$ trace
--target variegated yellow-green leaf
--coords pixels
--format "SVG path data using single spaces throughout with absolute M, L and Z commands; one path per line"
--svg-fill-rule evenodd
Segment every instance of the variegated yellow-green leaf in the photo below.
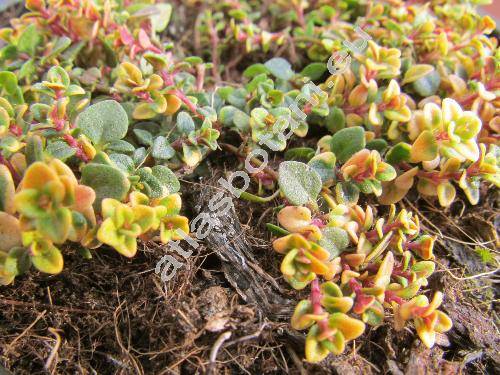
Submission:
M 404 76 L 404 78 L 401 84 L 404 85 L 415 81 L 425 76 L 430 73 L 435 69 L 432 65 L 424 64 L 418 64 L 410 67 L 406 72 Z
M 454 186 L 449 182 L 442 182 L 444 183 L 440 183 L 437 187 L 437 193 L 440 205 L 444 207 L 451 205 L 451 204 L 455 198 L 456 192 L 456 190 Z

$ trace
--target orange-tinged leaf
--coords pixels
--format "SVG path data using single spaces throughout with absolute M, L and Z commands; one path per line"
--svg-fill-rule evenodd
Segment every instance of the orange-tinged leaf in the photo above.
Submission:
M 434 136 L 431 132 L 426 130 L 421 133 L 414 142 L 411 148 L 410 154 L 412 163 L 417 163 L 423 161 L 430 161 L 436 158 L 438 154 L 438 145 Z
M 361 321 L 357 319 L 349 317 L 349 316 L 343 313 L 334 313 L 329 316 L 328 325 L 332 328 L 336 328 L 341 331 L 346 341 L 352 340 L 362 335 L 365 329 L 365 324 Z
M 179 109 L 182 103 L 182 102 L 177 96 L 173 95 L 168 95 L 166 96 L 167 104 L 167 108 L 165 112 L 166 115 L 172 115 L 176 113 Z
M 27 169 L 22 181 L 20 185 L 22 189 L 29 189 L 31 188 L 38 189 L 42 187 L 49 182 L 59 180 L 56 172 L 43 162 L 35 162 Z
M 277 239 L 273 242 L 273 246 L 274 250 L 278 252 L 283 254 L 292 249 L 296 249 L 303 248 L 308 249 L 310 246 L 307 240 L 303 236 L 296 234 L 291 234 Z
M 0 212 L 0 250 L 4 251 L 8 251 L 13 247 L 22 245 L 21 232 L 19 220 L 13 216 L 5 212 Z
M 348 101 L 351 106 L 357 107 L 362 105 L 367 102 L 368 92 L 367 88 L 360 84 L 354 88 L 351 92 L 349 96 Z
M 150 82 L 147 89 L 149 90 L 147 91 L 153 91 L 160 90 L 163 86 L 163 80 L 160 76 L 156 74 L 152 74 L 150 77 Z
M 118 75 L 123 78 L 130 79 L 133 83 L 138 85 L 142 84 L 142 73 L 140 69 L 133 64 L 128 62 L 123 62 L 120 66 L 118 71 Z
M 26 8 L 32 11 L 40 11 L 45 8 L 45 1 L 43 0 L 26 0 L 26 5 L 25 3 Z
M 329 251 L 320 246 L 313 242 L 310 242 L 309 245 L 310 247 L 309 252 L 316 258 L 320 260 L 325 261 L 329 259 L 330 255 Z
M 277 218 L 279 223 L 286 229 L 291 232 L 297 232 L 303 227 L 310 224 L 312 219 L 311 212 L 308 208 L 299 206 L 286 206 L 278 213 Z

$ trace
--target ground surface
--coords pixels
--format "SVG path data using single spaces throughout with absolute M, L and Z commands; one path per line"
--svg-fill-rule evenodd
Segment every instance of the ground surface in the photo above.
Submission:
M 154 271 L 155 265 L 165 252 L 165 248 L 151 243 L 143 243 L 137 257 L 129 261 L 106 247 L 96 251 L 92 260 L 83 260 L 72 247 L 65 250 L 66 267 L 60 275 L 48 276 L 34 271 L 16 280 L 13 286 L 0 289 L 0 363 L 14 374 L 52 373 L 57 374 L 185 374 L 208 373 L 235 374 L 368 374 L 372 373 L 415 374 L 496 373 L 500 367 L 500 336 L 498 332 L 498 277 L 492 273 L 494 266 L 482 262 L 475 252 L 476 247 L 495 248 L 498 242 L 498 191 L 490 191 L 487 196 L 483 193 L 480 205 L 472 208 L 460 198 L 446 211 L 411 195 L 400 205 L 419 213 L 424 229 L 438 236 L 437 254 L 438 268 L 428 287 L 442 289 L 446 296 L 443 309 L 454 320 L 454 328 L 431 350 L 425 348 L 411 329 L 395 332 L 391 327 L 391 317 L 382 326 L 368 331 L 340 357 L 331 356 L 319 365 L 303 363 L 303 335 L 290 330 L 288 320 L 297 296 L 280 278 L 278 258 L 273 254 L 265 223 L 273 221 L 273 210 L 235 200 L 235 212 L 220 220 L 224 229 L 202 243 L 170 282 L 163 284 Z M 221 153 L 210 158 L 203 176 L 196 176 L 182 184 L 186 213 L 191 217 L 204 208 L 204 201 L 214 189 L 214 178 L 238 167 L 229 156 Z M 248 268 L 239 271 L 240 264 L 226 256 L 234 250 L 245 253 Z

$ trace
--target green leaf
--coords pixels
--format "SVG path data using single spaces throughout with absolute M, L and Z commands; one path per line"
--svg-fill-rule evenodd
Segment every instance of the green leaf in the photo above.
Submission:
M 89 249 L 84 247 L 79 246 L 78 248 L 77 246 L 77 253 L 85 259 L 90 260 L 88 259 L 92 259 L 92 255 Z
M 193 167 L 199 164 L 199 163 L 202 159 L 202 155 L 199 148 L 195 146 L 190 146 L 184 143 L 182 146 L 182 159 L 185 164 L 190 167 Z
M 266 73 L 270 72 L 264 64 L 257 63 L 257 64 L 250 65 L 249 67 L 244 70 L 243 75 L 244 77 L 248 78 L 252 78 L 260 74 Z
M 134 129 L 133 132 L 137 139 L 141 145 L 151 146 L 153 143 L 153 136 L 149 131 L 141 129 Z
M 125 174 L 117 168 L 108 165 L 91 163 L 83 167 L 82 172 L 81 183 L 90 187 L 93 188 L 96 194 L 96 199 L 94 203 L 94 208 L 98 211 L 100 211 L 101 201 L 105 198 L 112 198 L 121 201 L 125 198 L 130 188 L 130 183 Z
M 21 79 L 25 78 L 30 77 L 36 72 L 36 68 L 35 66 L 34 59 L 33 58 L 28 60 L 24 63 L 19 71 L 19 78 Z
M 61 54 L 61 59 L 66 62 L 73 62 L 78 56 L 81 50 L 87 45 L 86 41 L 79 41 L 81 42 L 74 43 Z
M 286 161 L 287 160 L 303 160 L 308 161 L 312 158 L 313 158 L 315 154 L 315 150 L 313 148 L 305 147 L 295 147 L 297 148 L 292 148 L 286 151 L 284 156 Z
M 92 163 L 108 165 L 109 166 L 114 166 L 114 164 L 113 162 L 108 155 L 104 152 L 98 151 L 92 160 Z
M 250 116 L 249 116 L 244 112 L 238 109 L 236 109 L 236 110 L 233 117 L 233 123 L 237 129 L 243 132 L 248 131 L 250 127 Z
M 44 158 L 43 153 L 43 148 L 42 139 L 37 135 L 32 135 L 27 138 L 25 149 L 26 159 L 28 166 L 37 161 L 43 161 Z
M 154 139 L 151 155 L 156 159 L 161 160 L 167 160 L 171 158 L 175 155 L 175 150 L 170 146 L 166 137 L 162 136 L 159 136 Z
M 71 227 L 71 218 L 72 220 L 71 212 L 68 208 L 62 207 L 41 218 L 37 219 L 37 229 L 41 235 L 42 234 L 44 238 L 50 239 L 52 242 L 60 244 L 66 241 Z
M 79 114 L 76 120 L 76 125 L 95 145 L 102 145 L 106 143 L 122 139 L 126 135 L 128 128 L 128 117 L 126 112 L 120 104 L 114 100 L 105 100 L 92 105 Z
M 486 264 L 495 265 L 496 265 L 496 261 L 495 257 L 489 249 L 476 246 L 475 251 L 476 254 L 480 257 L 482 262 Z
M 31 24 L 22 33 L 19 38 L 17 48 L 22 52 L 28 53 L 31 57 L 35 54 L 35 50 L 41 40 L 41 34 L 38 32 L 36 24 Z
M 308 65 L 304 68 L 300 74 L 305 77 L 309 77 L 313 81 L 318 79 L 322 77 L 323 75 L 327 70 L 326 64 L 324 63 L 315 62 Z
M 0 74 L 0 86 L 4 91 L 7 95 L 7 100 L 12 104 L 23 104 L 24 100 L 22 90 L 19 86 L 17 78 L 15 74 L 9 71 L 2 71 Z
M 105 149 L 108 151 L 119 153 L 133 153 L 135 149 L 133 145 L 126 141 L 122 140 L 115 140 L 117 141 L 113 141 L 106 145 Z
M 386 161 L 390 164 L 395 165 L 404 162 L 409 161 L 411 156 L 411 145 L 404 142 L 400 142 L 394 146 L 387 152 L 386 157 Z
M 5 260 L 4 266 L 7 272 L 14 275 L 20 275 L 24 273 L 28 270 L 31 265 L 31 262 L 28 250 L 24 248 L 20 247 L 15 247 L 10 250 Z
M 219 113 L 219 119 L 223 125 L 229 127 L 233 125 L 240 131 L 244 132 L 249 130 L 250 122 L 250 117 L 244 112 L 237 108 L 233 106 L 224 106 Z
M 468 179 L 464 177 L 460 179 L 459 184 L 459 185 L 463 190 L 466 196 L 471 204 L 475 205 L 479 202 L 480 196 L 480 188 L 481 182 L 479 178 L 474 178 Z
M 167 167 L 162 165 L 158 165 L 153 167 L 152 168 L 152 173 L 161 183 L 168 191 L 165 195 L 173 194 L 180 190 L 180 183 L 177 178 L 175 174 Z
M 327 227 L 322 230 L 322 237 L 318 244 L 330 252 L 330 259 L 334 258 L 340 255 L 344 249 L 350 244 L 349 237 L 346 231 L 340 228 L 334 227 Z
M 309 166 L 303 163 L 295 161 L 285 161 L 280 164 L 278 182 L 281 190 L 290 203 L 297 205 L 303 205 L 309 203 L 316 204 L 316 199 L 322 187 L 321 178 L 317 172 Z
M 109 155 L 109 157 L 119 169 L 128 174 L 132 174 L 135 170 L 135 168 L 133 160 L 130 156 L 123 154 L 114 153 Z
M 364 148 L 366 144 L 365 137 L 365 132 L 363 128 L 359 126 L 354 127 L 345 128 L 335 133 L 332 137 L 330 146 L 332 151 L 340 162 L 343 163 L 349 159 L 352 155 Z
M 67 73 L 65 69 L 60 66 L 54 66 L 48 71 L 47 75 L 47 79 L 49 82 L 60 83 L 65 87 L 68 87 L 71 82 L 69 78 L 68 71 Z M 85 92 L 83 89 L 79 87 L 83 92 L 84 94 Z
M 284 80 L 290 80 L 295 74 L 291 68 L 290 63 L 284 59 L 279 57 L 277 58 L 273 58 L 264 64 L 271 74 L 277 78 Z
M 195 125 L 193 120 L 191 116 L 186 112 L 183 111 L 178 113 L 176 121 L 177 123 L 177 129 L 183 134 L 188 134 L 191 132 L 195 130 Z
M 50 59 L 57 56 L 66 49 L 72 44 L 72 40 L 68 37 L 67 36 L 63 36 L 59 38 L 58 38 L 49 54 L 43 57 L 40 62 L 42 66 L 43 65 Z
M 427 97 L 435 94 L 440 85 L 441 79 L 439 73 L 435 70 L 425 76 L 418 79 L 411 84 L 413 88 L 419 95 L 423 97 Z
M 245 106 L 247 102 L 246 98 L 247 94 L 246 90 L 244 88 L 240 88 L 232 91 L 229 95 L 227 99 L 228 103 L 229 103 L 239 108 L 243 109 Z
M 282 228 L 271 223 L 266 223 L 266 226 L 268 230 L 277 235 L 282 236 L 290 234 L 290 232 Z
M 0 60 L 4 61 L 7 60 L 11 60 L 15 59 L 18 55 L 18 50 L 16 46 L 12 44 L 10 44 L 0 49 Z
M 172 12 L 172 4 L 159 3 L 154 5 L 153 8 L 157 11 L 150 17 L 152 29 L 158 32 L 162 32 L 167 26 L 170 20 Z
M 336 160 L 335 154 L 331 152 L 325 152 L 320 154 L 313 157 L 307 164 L 314 169 L 320 176 L 323 184 L 327 183 L 326 182 L 335 180 L 336 176 L 336 170 L 335 166 Z
M 143 192 L 147 195 L 152 198 L 162 198 L 168 194 L 167 188 L 163 186 L 160 180 L 153 175 L 151 168 L 147 167 L 138 169 L 137 173 L 140 177 L 140 181 L 143 186 Z
M 379 138 L 378 139 L 374 139 L 366 143 L 366 148 L 369 150 L 375 150 L 380 152 L 381 154 L 388 146 L 388 144 L 386 140 Z
M 444 207 L 450 206 L 453 201 L 455 198 L 456 194 L 456 190 L 454 186 L 449 182 L 442 182 L 437 186 L 437 190 L 438 198 L 440 205 Z
M 219 116 L 219 120 L 223 125 L 228 127 L 232 125 L 233 121 L 234 115 L 238 109 L 236 107 L 232 106 L 225 106 L 220 109 Z
M 146 148 L 142 147 L 140 147 L 135 150 L 132 156 L 135 165 L 138 166 L 142 164 L 143 163 L 147 156 L 147 152 Z
M 375 174 L 375 178 L 380 181 L 390 181 L 396 178 L 397 174 L 396 170 L 390 164 L 386 163 L 382 163 L 381 166 L 382 164 L 385 168 L 381 171 L 380 171 Z
M 55 142 L 49 143 L 46 149 L 46 152 L 50 154 L 50 155 L 63 161 L 75 155 L 76 151 L 75 149 L 69 146 L 66 142 L 62 141 L 57 141 Z
M 340 182 L 335 187 L 336 199 L 338 203 L 345 204 L 356 204 L 359 198 L 359 194 L 360 192 L 358 187 L 354 183 L 348 182 Z
M 345 115 L 342 109 L 337 107 L 333 107 L 332 109 L 331 107 L 328 115 L 326 119 L 326 126 L 328 130 L 332 133 L 336 133 L 340 130 L 345 128 Z
M 196 65 L 201 64 L 203 63 L 203 59 L 197 56 L 191 56 L 184 58 L 184 61 L 190 63 L 188 64 Z

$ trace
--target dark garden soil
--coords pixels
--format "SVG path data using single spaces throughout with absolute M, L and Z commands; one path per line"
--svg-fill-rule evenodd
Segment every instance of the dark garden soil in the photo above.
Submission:
M 90 260 L 83 259 L 73 247 L 64 249 L 66 267 L 61 274 L 50 276 L 33 271 L 17 279 L 13 285 L 0 288 L 0 365 L 0 373 L 29 374 L 205 374 L 369 374 L 373 373 L 414 374 L 498 373 L 500 368 L 500 336 L 498 330 L 498 275 L 492 273 L 495 267 L 482 261 L 474 250 L 482 246 L 494 249 L 498 244 L 498 191 L 490 190 L 489 195 L 482 194 L 481 204 L 473 207 L 460 198 L 446 211 L 433 203 L 410 195 L 400 205 L 418 213 L 425 231 L 438 235 L 436 251 L 438 266 L 428 288 L 441 288 L 446 296 L 443 309 L 454 321 L 454 329 L 438 338 L 438 344 L 432 349 L 426 349 L 410 327 L 398 333 L 393 329 L 390 315 L 382 326 L 370 329 L 350 346 L 342 356 L 331 356 L 316 366 L 302 361 L 304 335 L 290 329 L 289 319 L 299 295 L 280 278 L 278 257 L 273 253 L 265 223 L 274 221 L 273 205 L 256 205 L 234 200 L 235 211 L 218 219 L 221 223 L 200 245 L 187 260 L 175 255 L 184 265 L 172 280 L 163 283 L 154 270 L 157 263 L 166 252 L 166 247 L 151 243 L 141 243 L 138 255 L 130 260 L 105 247 L 93 252 Z M 219 189 L 217 178 L 239 167 L 233 157 L 220 152 L 210 158 L 199 176 L 183 181 L 183 200 L 187 216 L 191 217 L 207 209 L 206 201 Z M 3 20 L 9 19 L 16 10 L 9 10 Z

